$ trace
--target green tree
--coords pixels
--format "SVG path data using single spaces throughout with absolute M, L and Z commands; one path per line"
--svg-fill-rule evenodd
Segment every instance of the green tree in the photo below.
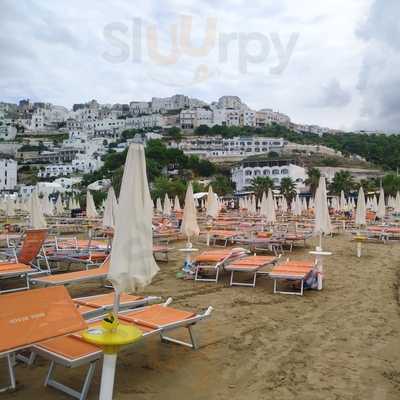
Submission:
M 210 135 L 211 131 L 211 128 L 209 126 L 205 125 L 199 125 L 194 131 L 195 134 L 198 135 Z
M 344 171 L 340 171 L 336 172 L 334 177 L 330 185 L 329 184 L 329 189 L 331 193 L 336 195 L 340 195 L 342 190 L 344 191 L 345 195 L 348 195 L 351 191 L 355 189 L 356 186 L 352 176 L 349 171 L 348 171 L 342 170 Z
M 176 127 L 172 127 L 167 130 L 166 135 L 169 138 L 176 141 L 176 142 L 180 142 L 182 140 L 183 136 L 180 128 Z
M 296 195 L 297 194 L 296 189 L 296 185 L 292 178 L 288 177 L 281 178 L 280 189 L 281 194 L 285 197 L 288 203 L 289 204 L 290 204 L 292 200 Z
M 218 194 L 220 196 L 230 195 L 233 193 L 234 189 L 234 185 L 232 181 L 227 177 L 223 175 L 218 175 L 214 177 L 214 178 L 211 182 L 212 187 L 214 192 Z
M 319 180 L 321 176 L 321 174 L 320 169 L 311 167 L 307 169 L 307 175 L 308 177 L 305 182 L 305 183 L 309 187 L 313 197 L 315 194 L 319 184 Z
M 253 178 L 251 182 L 250 188 L 255 194 L 259 200 L 262 196 L 263 192 L 267 193 L 269 189 L 273 189 L 274 185 L 273 180 L 269 177 L 263 177 L 259 176 L 254 178 Z
M 399 176 L 395 174 L 386 174 L 382 179 L 382 186 L 386 195 L 396 196 L 397 191 L 400 191 L 400 176 Z

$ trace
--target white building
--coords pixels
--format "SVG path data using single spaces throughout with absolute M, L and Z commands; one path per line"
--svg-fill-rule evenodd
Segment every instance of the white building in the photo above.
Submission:
M 249 161 L 244 161 L 232 168 L 231 172 L 232 174 L 232 180 L 236 185 L 236 190 L 241 191 L 249 187 L 253 179 L 257 177 L 270 177 L 272 180 L 275 186 L 279 186 L 283 177 L 290 177 L 295 182 L 297 190 L 299 192 L 305 189 L 305 181 L 307 177 L 305 168 L 296 165 L 290 160 L 263 160 L 265 161 L 247 160 Z
M 195 109 L 188 109 L 180 111 L 180 124 L 183 129 L 192 129 L 196 128 L 201 125 L 205 125 L 210 127 L 213 126 L 213 111 L 202 108 L 197 108 Z
M 73 173 L 74 171 L 73 166 L 69 164 L 55 164 L 51 165 L 48 165 L 38 171 L 38 177 L 43 178 L 56 177 L 63 176 L 67 176 Z
M 190 106 L 190 102 L 189 97 L 181 94 L 178 94 L 170 97 L 162 98 L 153 97 L 151 101 L 151 107 L 152 111 L 157 113 L 160 112 L 165 112 L 165 111 L 182 109 Z
M 8 125 L 0 125 L 0 139 L 5 140 L 14 140 L 17 134 L 17 130 L 16 127 Z
M 273 123 L 274 123 L 287 126 L 290 124 L 290 120 L 289 116 L 286 115 L 279 112 L 276 112 L 271 109 L 263 109 L 256 112 L 256 125 L 257 127 L 261 127 L 269 125 Z
M 72 165 L 73 171 L 87 173 L 91 173 L 101 168 L 103 164 L 100 157 L 98 155 L 97 157 L 86 155 L 88 154 L 77 154 L 76 158 L 72 160 Z
M 159 127 L 166 127 L 166 122 L 164 118 L 161 114 L 152 114 L 150 115 L 145 115 L 137 117 L 131 118 L 127 118 L 125 121 L 125 129 L 143 129 Z
M 14 190 L 17 184 L 17 162 L 12 159 L 0 159 L 0 190 Z
M 216 159 L 217 158 L 242 157 L 242 158 L 258 154 L 273 152 L 282 152 L 288 142 L 281 138 L 271 138 L 252 136 L 254 137 L 236 137 L 229 139 L 218 136 L 202 136 L 198 137 L 185 138 L 179 143 L 169 143 L 170 147 L 178 147 L 186 154 L 198 155 L 199 157 Z
M 137 115 L 150 114 L 151 112 L 151 106 L 149 102 L 136 101 L 132 101 L 129 105 L 131 113 Z
M 218 99 L 218 107 L 221 109 L 237 109 L 237 110 L 241 109 L 242 105 L 242 103 L 241 99 L 237 96 L 223 96 Z

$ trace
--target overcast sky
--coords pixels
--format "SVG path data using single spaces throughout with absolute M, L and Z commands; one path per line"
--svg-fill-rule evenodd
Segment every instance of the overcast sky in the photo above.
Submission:
M 150 100 L 152 96 L 160 97 L 180 93 L 211 102 L 223 95 L 239 95 L 252 109 L 271 108 L 288 114 L 293 121 L 345 129 L 384 129 L 388 131 L 400 131 L 400 24 L 400 0 L 254 0 L 250 1 L 186 0 L 142 1 L 116 0 L 102 1 L 0 0 L 0 101 L 15 102 L 22 98 L 68 106 L 94 98 L 103 103 L 126 103 L 133 100 Z

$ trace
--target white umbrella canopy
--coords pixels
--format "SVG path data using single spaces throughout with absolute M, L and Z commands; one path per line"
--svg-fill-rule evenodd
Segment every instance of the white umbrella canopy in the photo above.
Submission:
M 171 202 L 167 193 L 166 192 L 164 199 L 163 215 L 168 216 L 172 215 L 171 214 L 172 207 Z
M 197 221 L 197 212 L 194 200 L 192 185 L 190 181 L 187 188 L 185 197 L 185 201 L 183 213 L 181 226 L 180 231 L 186 236 L 189 243 L 191 238 L 199 235 L 200 231 Z
M 372 201 L 372 208 L 374 212 L 377 212 L 378 208 L 378 203 L 376 195 L 374 195 Z
M 384 218 L 386 214 L 385 199 L 384 191 L 382 187 L 380 189 L 379 199 L 377 207 L 376 215 L 378 218 L 382 219 Z
M 276 222 L 275 205 L 273 194 L 271 189 L 270 187 L 268 191 L 267 202 L 267 214 L 266 219 L 267 223 L 274 223 Z
M 61 195 L 59 194 L 56 201 L 55 207 L 57 215 L 60 215 L 64 213 L 64 207 L 62 203 Z
M 211 185 L 209 185 L 209 189 L 207 197 L 207 208 L 206 212 L 207 216 L 209 216 L 213 218 L 217 218 L 219 210 L 217 197 L 214 193 Z
M 7 197 L 6 206 L 6 215 L 9 217 L 14 217 L 15 215 L 15 205 L 14 201 L 11 197 Z
M 315 220 L 314 233 L 322 235 L 323 234 L 330 234 L 332 230 L 331 224 L 328 207 L 327 198 L 326 184 L 325 177 L 320 177 L 318 189 L 317 188 L 315 199 Z
M 86 204 L 86 217 L 90 219 L 93 219 L 98 217 L 98 213 L 97 213 L 94 201 L 92 196 L 90 190 L 87 191 Z
M 346 211 L 347 209 L 347 203 L 344 192 L 345 191 L 341 190 L 340 203 L 340 210 L 342 211 Z
M 159 270 L 153 256 L 152 219 L 151 201 L 147 178 L 145 156 L 143 146 L 139 144 L 130 144 L 125 164 L 116 216 L 115 230 L 112 247 L 108 277 L 117 292 L 133 292 L 150 284 L 153 277 Z
M 281 203 L 281 207 L 283 212 L 286 213 L 288 210 L 288 206 L 287 201 L 285 197 L 283 197 Z
M 181 211 L 180 200 L 179 202 L 179 198 L 176 194 L 174 201 L 174 211 Z
M 158 211 L 161 215 L 163 211 L 163 209 L 161 199 L 158 197 L 156 200 L 156 207 L 157 213 Z
M 291 210 L 292 208 L 292 214 L 295 216 L 300 216 L 302 213 L 302 206 L 301 201 L 298 195 L 296 195 L 296 196 L 292 201 Z
M 112 186 L 108 189 L 107 197 L 105 203 L 102 225 L 107 228 L 112 228 L 116 225 L 115 224 L 117 209 L 118 205 L 116 197 L 115 192 Z
M 42 229 L 47 227 L 47 224 L 43 214 L 42 208 L 36 191 L 34 191 L 31 195 L 29 204 L 31 221 L 31 227 L 35 229 Z
M 367 225 L 366 224 L 366 204 L 364 192 L 362 187 L 360 187 L 358 194 L 357 205 L 355 217 L 355 224 L 359 226 Z
M 267 197 L 265 192 L 263 192 L 261 201 L 260 206 L 260 216 L 263 217 L 267 217 L 268 213 Z
M 398 192 L 396 193 L 394 209 L 395 213 L 400 213 L 400 193 Z

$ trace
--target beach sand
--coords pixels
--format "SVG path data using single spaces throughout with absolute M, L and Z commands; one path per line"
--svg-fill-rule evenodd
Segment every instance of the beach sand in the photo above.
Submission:
M 175 251 L 169 263 L 159 263 L 160 272 L 144 293 L 174 298 L 173 305 L 190 310 L 203 310 L 210 305 L 214 307 L 211 319 L 195 326 L 201 346 L 200 350 L 194 351 L 174 345 L 161 343 L 158 337 L 153 337 L 120 354 L 118 361 L 114 398 L 142 400 L 259 399 L 329 399 L 398 400 L 400 396 L 400 316 L 398 283 L 400 278 L 400 244 L 367 244 L 361 259 L 356 258 L 355 247 L 348 236 L 342 235 L 337 237 L 324 239 L 323 248 L 334 253 L 325 259 L 325 286 L 323 292 L 309 291 L 303 297 L 272 294 L 272 281 L 261 277 L 256 288 L 228 287 L 226 275 L 220 283 L 197 283 L 176 279 L 176 273 L 181 268 L 183 256 Z M 0 395 L 2 399 L 39 398 L 43 400 L 70 398 L 60 392 L 42 386 L 49 362 L 38 358 L 34 368 L 19 364 L 16 368 L 18 390 Z M 55 375 L 66 383 L 78 388 L 81 384 L 84 368 L 70 370 L 59 367 Z M 72 296 L 100 293 L 106 291 L 95 284 L 71 288 Z M 304 259 L 313 245 L 312 240 L 306 249 L 298 248 L 284 256 L 296 259 Z M 88 399 L 98 399 L 100 368 L 97 368 Z M 0 360 L 0 376 L 3 383 L 6 372 L 4 360 Z

